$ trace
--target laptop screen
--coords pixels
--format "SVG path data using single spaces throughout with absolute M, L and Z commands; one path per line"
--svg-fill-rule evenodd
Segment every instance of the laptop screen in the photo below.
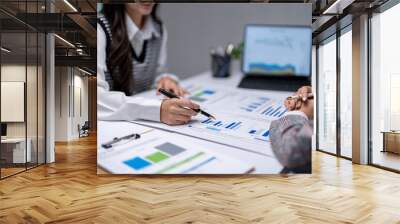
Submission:
M 312 34 L 311 27 L 303 26 L 293 26 L 261 25 L 247 25 L 245 29 L 245 37 L 242 63 L 242 69 L 245 74 L 270 75 L 310 76 L 311 72 L 311 60 Z

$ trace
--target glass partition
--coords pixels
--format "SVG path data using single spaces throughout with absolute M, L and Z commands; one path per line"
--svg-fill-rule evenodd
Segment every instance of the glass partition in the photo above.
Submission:
M 349 26 L 343 30 L 339 40 L 340 42 L 340 107 L 340 155 L 349 158 L 353 157 L 352 156 L 352 33 L 351 26 Z
M 370 154 L 370 162 L 375 165 L 395 170 L 400 171 L 400 101 L 398 98 L 400 94 L 400 65 L 399 61 L 400 43 L 400 31 L 397 24 L 400 20 L 400 3 L 391 8 L 381 13 L 373 15 L 371 19 L 371 54 L 371 64 L 372 68 L 371 75 L 371 81 L 370 118 L 372 123 L 370 131 L 372 144 Z
M 1 122 L 0 167 L 0 178 L 4 178 L 11 175 L 21 172 L 45 162 L 45 70 L 44 68 L 46 56 L 45 47 L 45 34 L 41 33 L 33 27 L 23 22 L 28 13 L 38 13 L 43 11 L 44 1 L 0 1 L 0 44 L 1 50 L 0 63 L 1 101 L 0 108 L 1 114 L 0 118 Z
M 29 147 L 30 142 L 27 143 L 26 103 L 27 77 L 27 70 L 26 61 L 27 55 L 26 40 L 26 33 L 1 33 L 1 40 L 2 53 L 1 60 L 1 104 L 0 108 L 1 112 L 1 122 L 3 127 L 2 140 L 1 139 L 2 178 L 26 170 L 26 162 L 30 162 L 31 154 Z
M 318 50 L 318 78 L 317 82 L 318 88 L 318 101 L 317 105 L 318 109 L 318 128 L 317 137 L 318 135 L 317 144 L 318 142 L 317 149 L 323 151 L 336 154 L 336 136 L 337 131 L 336 120 L 336 98 L 337 93 L 336 88 L 336 79 L 337 75 L 336 70 L 336 36 L 333 36 L 328 39 L 319 45 Z
M 38 60 L 37 69 L 38 73 L 37 80 L 37 103 L 38 101 L 37 110 L 37 116 L 38 114 L 37 121 L 37 159 L 38 165 L 45 163 L 46 159 L 45 126 L 46 122 L 45 118 L 45 114 L 46 108 L 45 110 L 46 88 L 45 68 L 46 62 L 46 49 L 45 47 L 46 43 L 45 34 L 41 33 L 38 33 Z

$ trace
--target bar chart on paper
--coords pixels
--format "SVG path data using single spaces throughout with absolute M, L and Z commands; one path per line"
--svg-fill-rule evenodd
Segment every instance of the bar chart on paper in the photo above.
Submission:
M 244 115 L 253 116 L 259 118 L 271 119 L 273 120 L 282 117 L 287 111 L 281 102 L 282 100 L 273 99 L 273 96 L 269 96 L 267 95 L 263 96 L 238 90 L 234 91 L 227 91 L 219 87 L 214 86 L 212 87 L 205 87 L 193 85 L 188 88 L 191 93 L 189 98 L 205 107 L 216 111 L 220 110 L 232 112 Z
M 189 99 L 197 103 L 201 103 L 202 105 L 211 104 L 215 103 L 222 99 L 226 98 L 229 93 L 230 92 L 222 91 L 221 89 L 214 87 L 205 87 L 198 85 L 192 85 L 187 87 L 187 91 L 191 92 L 190 93 Z
M 201 121 L 188 125 L 188 127 L 197 131 L 206 131 L 212 134 L 220 134 L 236 138 L 241 138 L 245 140 L 249 140 L 264 141 L 269 142 L 269 127 L 270 123 L 265 121 L 256 121 L 244 118 L 237 119 L 233 120 L 233 119 L 226 118 L 224 119 L 215 120 L 209 119 L 205 119 Z
M 199 115 L 188 124 L 180 126 L 169 126 L 158 122 L 138 121 L 133 122 L 146 125 L 150 127 L 157 128 L 209 141 L 215 142 L 253 152 L 269 156 L 274 156 L 270 147 L 270 133 L 269 129 L 271 122 L 284 116 L 287 111 L 283 104 L 283 100 L 286 98 L 288 93 L 276 93 L 258 92 L 234 89 L 234 90 L 215 85 L 205 86 L 195 84 L 185 88 L 192 94 L 188 97 L 199 104 L 201 108 L 215 116 L 218 120 L 211 120 Z
M 260 113 L 261 115 L 268 116 L 274 118 L 279 118 L 283 116 L 287 111 L 287 109 L 282 105 L 270 105 L 264 110 Z
M 244 111 L 257 115 L 259 117 L 274 119 L 277 119 L 283 116 L 287 111 L 287 109 L 281 104 L 276 103 L 275 101 L 269 98 L 265 97 L 247 97 L 248 99 L 243 102 L 239 102 L 242 104 L 240 108 L 243 112 Z
M 194 173 L 199 174 L 213 174 L 236 173 L 244 173 L 249 171 L 252 167 L 245 163 L 225 155 L 219 154 L 205 148 L 199 145 L 193 145 L 183 139 L 186 137 L 181 137 L 179 141 L 170 142 L 166 139 L 171 139 L 171 136 L 163 136 L 171 134 L 162 134 L 155 132 L 145 137 L 143 141 L 138 144 L 134 143 L 125 146 L 117 150 L 118 151 L 99 158 L 99 163 L 103 168 L 112 173 L 123 174 L 190 174 Z

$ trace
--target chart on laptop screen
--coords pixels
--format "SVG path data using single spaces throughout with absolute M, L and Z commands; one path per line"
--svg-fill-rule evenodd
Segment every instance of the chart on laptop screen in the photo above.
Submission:
M 311 27 L 293 26 L 270 26 L 266 25 L 262 26 L 258 25 L 247 25 L 245 33 L 245 43 L 243 59 L 243 69 L 245 73 L 260 74 L 288 75 L 307 76 L 310 74 L 311 55 Z

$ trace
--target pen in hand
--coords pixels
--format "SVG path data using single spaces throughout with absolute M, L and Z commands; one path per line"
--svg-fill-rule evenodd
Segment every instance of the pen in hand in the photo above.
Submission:
M 291 96 L 287 97 L 287 100 L 296 100 L 300 99 L 300 96 L 296 95 L 295 96 Z M 311 93 L 309 93 L 306 99 L 313 99 L 314 97 L 315 96 Z M 303 98 L 302 100 L 304 100 Z
M 159 88 L 158 91 L 163 95 L 169 98 L 175 98 L 179 99 L 180 97 L 173 93 L 161 88 Z M 192 110 L 198 113 L 200 113 L 205 116 L 212 119 L 214 119 L 216 118 L 212 115 L 200 109 L 195 109 L 189 108 Z

